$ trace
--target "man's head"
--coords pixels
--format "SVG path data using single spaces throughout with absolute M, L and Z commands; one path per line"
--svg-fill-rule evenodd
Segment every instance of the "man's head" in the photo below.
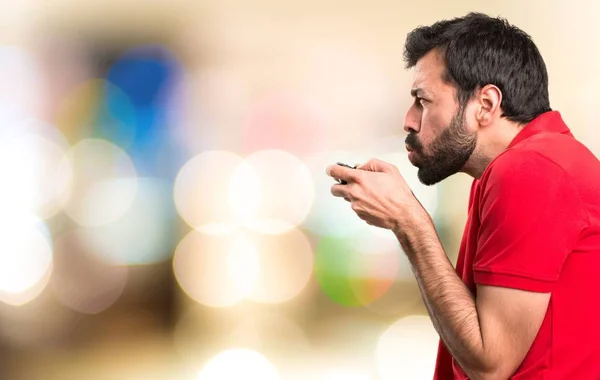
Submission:
M 409 157 L 412 163 L 419 168 L 419 179 L 430 186 L 472 165 L 479 165 L 472 162 L 478 155 L 486 157 L 486 147 L 492 144 L 498 125 L 506 122 L 516 125 L 524 125 L 539 115 L 550 110 L 548 92 L 548 78 L 545 64 L 536 46 L 528 35 L 505 20 L 471 12 L 464 17 L 441 21 L 430 26 L 420 27 L 408 34 L 405 45 L 404 56 L 407 68 L 414 68 L 414 80 L 411 92 L 415 101 L 406 113 L 405 129 L 409 134 L 406 140 L 407 148 L 412 151 Z

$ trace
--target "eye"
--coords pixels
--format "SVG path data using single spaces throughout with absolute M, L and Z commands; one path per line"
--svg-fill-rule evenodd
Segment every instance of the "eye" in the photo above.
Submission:
M 417 96 L 416 98 L 415 96 L 415 104 L 422 107 L 427 104 L 428 101 L 425 99 Z

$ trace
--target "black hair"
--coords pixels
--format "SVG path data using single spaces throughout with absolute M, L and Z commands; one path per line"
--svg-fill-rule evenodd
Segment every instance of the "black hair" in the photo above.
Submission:
M 459 104 L 464 106 L 476 90 L 488 84 L 496 85 L 503 94 L 501 105 L 503 112 L 502 116 L 512 121 L 520 123 L 528 123 L 540 114 L 551 110 L 549 102 L 547 69 L 541 54 L 529 35 L 500 17 L 494 18 L 484 14 L 472 12 L 463 17 L 439 21 L 429 26 L 420 26 L 407 35 L 404 50 L 404 57 L 407 69 L 415 66 L 417 62 L 431 50 L 436 49 L 445 60 L 446 72 L 443 79 L 456 87 Z

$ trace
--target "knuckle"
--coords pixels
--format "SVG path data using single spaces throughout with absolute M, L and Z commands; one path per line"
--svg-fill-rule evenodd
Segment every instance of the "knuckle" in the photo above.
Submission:
M 350 190 L 350 189 L 346 192 L 346 196 L 354 201 L 352 202 L 354 203 L 358 200 L 360 199 L 359 195 L 356 190 Z

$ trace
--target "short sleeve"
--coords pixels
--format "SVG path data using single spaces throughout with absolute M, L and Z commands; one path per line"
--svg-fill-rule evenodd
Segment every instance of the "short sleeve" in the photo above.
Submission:
M 536 152 L 514 150 L 506 152 L 492 163 L 480 188 L 479 211 L 480 227 L 477 239 L 477 250 L 473 261 L 474 279 L 477 284 L 508 287 L 537 292 L 550 292 L 558 279 L 564 262 L 576 244 L 582 231 L 589 223 L 582 201 L 572 180 L 564 170 L 554 162 Z

